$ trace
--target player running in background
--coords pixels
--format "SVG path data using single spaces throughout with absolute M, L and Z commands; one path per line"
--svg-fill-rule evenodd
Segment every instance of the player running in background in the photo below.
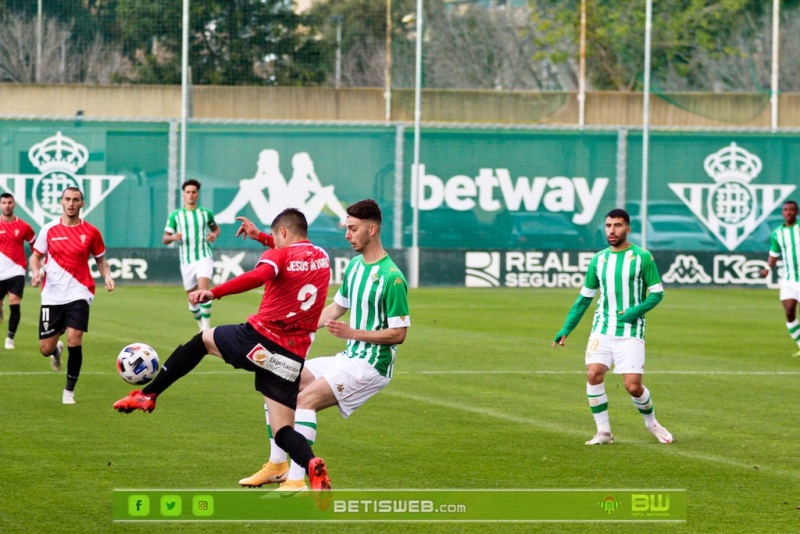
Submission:
M 213 271 L 213 257 L 211 245 L 220 234 L 220 229 L 216 223 L 212 211 L 198 206 L 199 192 L 201 185 L 197 180 L 188 179 L 182 185 L 184 208 L 175 210 L 169 215 L 162 241 L 166 246 L 174 242 L 179 242 L 180 265 L 183 284 L 187 294 L 198 289 L 205 290 L 209 289 Z M 200 331 L 209 328 L 212 309 L 212 302 L 194 303 L 189 302 L 189 309 L 198 324 Z
M 34 242 L 35 234 L 31 226 L 14 214 L 15 202 L 13 195 L 9 193 L 1 193 L 0 198 L 0 322 L 2 318 L 2 302 L 7 293 L 10 310 L 7 335 L 4 345 L 5 349 L 15 349 L 14 339 L 21 317 L 20 306 L 23 295 L 27 265 L 27 260 L 24 249 L 25 241 L 32 247 Z
M 318 326 L 327 328 L 332 335 L 347 340 L 345 350 L 334 356 L 308 359 L 303 370 L 294 427 L 313 445 L 317 432 L 316 412 L 337 405 L 341 415 L 346 418 L 386 386 L 391 380 L 397 345 L 404 342 L 410 322 L 406 279 L 383 247 L 380 236 L 382 213 L 374 200 L 363 200 L 347 207 L 345 238 L 359 255 L 352 259 L 345 270 L 343 283 L 334 297 L 334 301 L 323 309 Z M 267 430 L 271 445 L 269 460 L 257 473 L 238 482 L 243 486 L 256 487 L 272 483 L 281 483 L 280 491 L 298 492 L 306 489 L 303 464 L 292 461 L 291 469 L 287 461 L 287 454 L 272 436 L 270 411 L 265 403 Z M 236 236 L 243 233 L 268 246 L 270 236 L 259 232 L 250 221 L 240 218 L 243 222 Z M 349 323 L 337 321 L 350 309 Z
M 62 216 L 41 228 L 28 263 L 32 272 L 32 284 L 35 288 L 42 282 L 39 328 L 40 350 L 45 357 L 49 356 L 54 371 L 60 371 L 63 345 L 59 338 L 66 330 L 68 351 L 66 386 L 62 394 L 62 404 L 75 404 L 74 389 L 79 377 L 83 359 L 82 346 L 83 333 L 88 332 L 89 316 L 89 307 L 95 295 L 95 283 L 88 265 L 89 258 L 94 256 L 98 271 L 103 278 L 107 291 L 113 291 L 115 287 L 105 255 L 106 250 L 102 236 L 98 229 L 80 218 L 80 211 L 84 204 L 82 191 L 74 187 L 68 187 L 63 191 L 60 203 L 63 210 Z
M 264 285 L 264 293 L 257 313 L 249 316 L 245 324 L 219 326 L 204 330 L 173 352 L 153 381 L 114 404 L 114 409 L 127 413 L 136 410 L 150 412 L 156 408 L 156 398 L 172 384 L 195 368 L 207 353 L 221 357 L 227 364 L 255 373 L 255 389 L 265 396 L 268 405 L 271 425 L 276 428 L 275 439 L 308 474 L 312 488 L 316 490 L 330 489 L 325 463 L 315 456 L 305 437 L 293 428 L 300 381 L 304 362 L 325 303 L 330 276 L 330 262 L 326 252 L 308 241 L 308 227 L 306 218 L 298 209 L 286 209 L 274 219 L 271 228 L 275 248 L 266 250 L 261 256 L 255 268 L 209 290 L 199 289 L 189 294 L 190 301 L 196 303 L 244 292 Z
M 663 289 L 656 265 L 650 252 L 628 242 L 627 237 L 630 230 L 630 217 L 623 209 L 613 209 L 607 215 L 605 222 L 606 237 L 610 246 L 594 255 L 589 265 L 584 284 L 561 329 L 554 338 L 553 347 L 564 345 L 566 338 L 578 324 L 600 288 L 600 294 L 585 355 L 587 374 L 587 396 L 597 429 L 596 435 L 585 445 L 608 444 L 614 443 L 609 421 L 608 404 L 604 382 L 605 373 L 613 366 L 615 374 L 622 374 L 624 385 L 636 407 L 643 416 L 646 427 L 662 443 L 672 443 L 673 437 L 656 419 L 649 390 L 642 383 L 645 360 L 645 313 L 655 307 L 663 298 Z
M 760 273 L 762 277 L 768 276 L 770 270 L 775 267 L 779 258 L 783 258 L 779 296 L 785 312 L 786 324 L 790 337 L 795 341 L 800 349 L 800 324 L 797 319 L 796 313 L 798 302 L 800 302 L 800 228 L 797 224 L 798 204 L 792 200 L 787 200 L 782 207 L 783 223 L 772 231 L 770 241 L 770 247 L 767 268 L 762 269 Z M 793 354 L 796 357 L 800 356 L 800 350 Z

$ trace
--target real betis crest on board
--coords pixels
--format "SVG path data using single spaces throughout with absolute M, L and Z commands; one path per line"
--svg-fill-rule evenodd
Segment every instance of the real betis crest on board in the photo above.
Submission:
M 704 162 L 704 170 L 714 180 L 714 184 L 678 183 L 668 184 L 672 190 L 725 246 L 728 250 L 733 251 L 796 189 L 796 185 L 754 185 L 750 183 L 762 171 L 762 161 L 758 156 L 733 143 L 708 156 Z
M 87 216 L 125 179 L 125 175 L 76 175 L 85 166 L 90 156 L 87 147 L 64 135 L 59 130 L 56 134 L 31 147 L 28 152 L 29 161 L 42 173 L 37 175 L 23 174 L 0 174 L 0 188 L 14 195 L 17 206 L 24 210 L 34 222 L 41 226 L 62 215 L 60 203 L 61 196 L 66 187 L 76 187 L 83 192 L 85 205 L 81 212 L 82 219 Z

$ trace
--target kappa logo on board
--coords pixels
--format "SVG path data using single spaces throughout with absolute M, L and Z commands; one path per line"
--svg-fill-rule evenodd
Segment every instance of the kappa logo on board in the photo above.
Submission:
M 663 277 L 663 282 L 670 283 L 695 284 L 697 283 L 706 284 L 712 283 L 712 278 L 704 269 L 695 256 L 679 254 L 675 258 L 674 262 L 670 266 L 668 271 Z
M 266 149 L 260 152 L 255 175 L 251 178 L 240 180 L 239 190 L 231 203 L 215 216 L 215 221 L 219 224 L 234 224 L 240 211 L 248 205 L 252 207 L 262 225 L 269 226 L 277 215 L 287 208 L 293 207 L 303 212 L 309 224 L 315 221 L 326 207 L 335 214 L 340 224 L 344 225 L 347 214 L 344 207 L 335 194 L 333 185 L 323 185 L 316 174 L 313 161 L 308 153 L 302 152 L 294 154 L 292 161 L 292 175 L 289 180 L 285 179 L 280 170 L 278 150 Z
M 31 147 L 28 152 L 29 161 L 42 172 L 38 175 L 14 174 L 0 174 L 0 188 L 14 195 L 16 203 L 41 227 L 51 220 L 60 217 L 62 213 L 60 202 L 63 191 L 69 187 L 76 187 L 83 192 L 85 205 L 80 215 L 85 218 L 125 179 L 125 175 L 77 175 L 78 171 L 84 167 L 90 158 L 88 148 L 58 131 L 56 134 Z
M 754 185 L 749 183 L 759 175 L 762 169 L 762 159 L 733 142 L 730 145 L 708 156 L 704 162 L 704 169 L 715 182 L 714 184 L 676 183 L 668 184 L 671 189 L 725 246 L 728 250 L 733 251 L 794 191 L 796 185 Z

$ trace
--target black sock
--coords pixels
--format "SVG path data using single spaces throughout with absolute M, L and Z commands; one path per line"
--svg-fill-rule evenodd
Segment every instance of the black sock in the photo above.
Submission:
M 274 438 L 277 445 L 286 452 L 292 460 L 294 462 L 305 467 L 307 472 L 310 460 L 314 458 L 314 454 L 306 438 L 290 426 L 285 426 L 276 433 Z
M 10 308 L 10 313 L 8 327 L 8 338 L 13 339 L 21 319 L 20 306 L 19 304 L 14 304 L 9 306 Z
M 202 334 L 197 334 L 188 342 L 176 348 L 163 365 L 153 381 L 142 388 L 142 392 L 146 394 L 160 394 L 176 381 L 187 374 L 196 367 L 208 352 L 202 339 Z
M 82 352 L 82 346 L 78 346 L 76 347 L 68 347 L 67 376 L 65 389 L 73 392 L 81 371 L 83 357 Z

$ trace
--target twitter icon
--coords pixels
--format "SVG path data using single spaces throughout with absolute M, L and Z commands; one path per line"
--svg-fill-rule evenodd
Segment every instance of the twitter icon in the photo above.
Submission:
M 160 499 L 160 512 L 162 516 L 171 517 L 180 516 L 182 511 L 182 501 L 180 495 L 162 495 Z

